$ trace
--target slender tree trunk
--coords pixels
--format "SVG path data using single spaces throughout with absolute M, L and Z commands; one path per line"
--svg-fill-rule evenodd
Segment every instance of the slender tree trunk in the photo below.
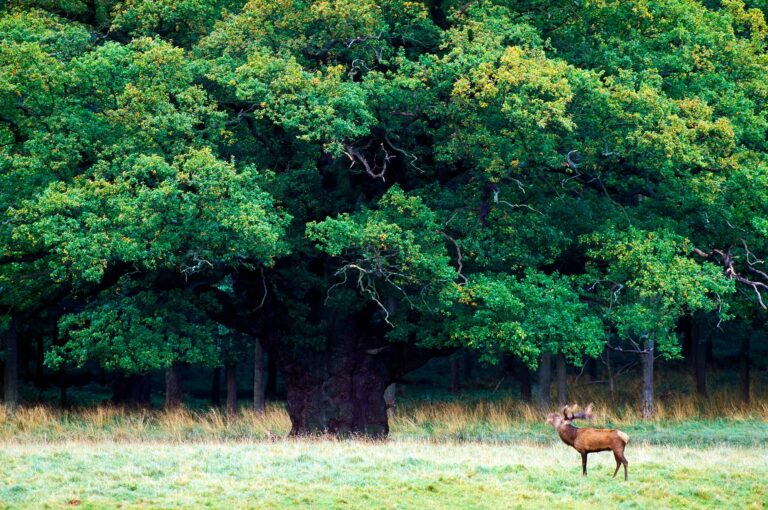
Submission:
M 567 367 L 565 358 L 563 354 L 558 354 L 556 358 L 556 383 L 558 404 L 562 406 L 567 404 L 568 397 L 567 386 Z
M 221 404 L 221 400 L 220 396 L 221 390 L 221 367 L 214 367 L 212 372 L 211 391 L 211 405 L 218 408 Z
M 262 414 L 265 410 L 265 396 L 264 373 L 264 352 L 260 340 L 257 338 L 254 343 L 254 370 L 253 393 L 253 406 L 255 411 Z
M 15 411 L 19 404 L 18 355 L 18 332 L 16 320 L 11 320 L 5 335 L 4 386 L 4 397 L 6 412 L 11 413 Z
M 524 363 L 520 363 L 519 373 L 520 393 L 521 400 L 525 402 L 530 402 L 532 397 L 532 393 L 531 372 L 529 367 Z
M 226 390 L 227 394 L 226 403 L 226 408 L 228 416 L 234 416 L 237 411 L 237 391 L 236 368 L 236 364 L 227 364 L 225 369 L 226 379 Z
M 655 352 L 653 338 L 646 336 L 643 343 L 643 347 L 645 352 L 641 354 L 642 360 L 642 374 L 643 378 L 642 397 L 642 414 L 643 418 L 647 419 L 652 417 L 654 413 L 654 360 Z
M 174 363 L 165 369 L 165 409 L 168 410 L 179 408 L 182 404 L 182 394 L 181 390 L 178 364 Z
M 539 362 L 538 373 L 538 379 L 539 391 L 538 398 L 540 409 L 548 409 L 550 405 L 551 366 L 551 355 L 547 353 L 541 355 Z
M 265 391 L 265 397 L 271 400 L 275 400 L 277 397 L 277 365 L 276 356 L 271 353 L 267 357 L 267 377 Z
M 451 393 L 454 395 L 458 395 L 461 391 L 459 373 L 460 366 L 459 363 L 459 358 L 455 355 L 451 357 L 450 367 L 451 365 Z
M 614 376 L 612 368 L 611 359 L 611 349 L 606 346 L 604 351 L 605 357 L 606 372 L 609 384 L 609 389 L 612 403 L 616 401 L 616 396 Z
M 396 408 L 396 383 L 392 383 L 384 389 L 384 399 L 386 407 L 388 419 L 392 419 Z
M 694 368 L 697 394 L 705 397 L 707 393 L 706 384 L 706 364 L 707 340 L 703 321 L 701 317 L 693 318 L 693 331 L 692 346 L 694 357 Z
M 742 402 L 749 405 L 750 399 L 750 340 L 749 336 L 744 336 L 741 341 L 740 356 L 740 371 L 741 393 Z

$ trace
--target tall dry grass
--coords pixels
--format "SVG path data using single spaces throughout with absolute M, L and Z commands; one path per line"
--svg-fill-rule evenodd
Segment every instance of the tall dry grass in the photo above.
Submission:
M 180 409 L 171 411 L 134 409 L 105 405 L 64 410 L 44 405 L 23 406 L 10 416 L 0 404 L 0 441 L 159 441 L 182 442 L 213 441 L 257 441 L 287 435 L 292 427 L 283 403 L 270 403 L 263 414 L 243 408 L 234 416 L 228 416 L 219 409 L 196 410 Z M 639 388 L 624 384 L 613 400 L 606 387 L 574 379 L 569 382 L 570 403 L 595 403 L 593 425 L 622 428 L 659 443 L 700 438 L 703 443 L 719 440 L 742 444 L 768 441 L 768 395 L 760 384 L 754 387 L 752 402 L 748 406 L 740 403 L 735 388 L 724 386 L 703 397 L 689 393 L 690 381 L 665 379 L 667 386 L 659 385 L 655 417 L 651 420 L 642 420 L 638 398 Z M 552 432 L 543 423 L 546 412 L 556 409 L 542 410 L 536 404 L 522 402 L 512 395 L 477 391 L 454 398 L 431 400 L 422 395 L 417 399 L 400 399 L 390 421 L 392 437 L 435 440 L 546 441 L 553 440 Z M 736 430 L 733 425 L 740 422 L 741 426 Z

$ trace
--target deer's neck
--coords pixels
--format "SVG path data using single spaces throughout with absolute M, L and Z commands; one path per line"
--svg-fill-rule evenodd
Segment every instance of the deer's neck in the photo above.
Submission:
M 578 428 L 574 427 L 568 423 L 564 423 L 557 427 L 558 434 L 564 443 L 573 446 L 575 440 L 578 432 Z

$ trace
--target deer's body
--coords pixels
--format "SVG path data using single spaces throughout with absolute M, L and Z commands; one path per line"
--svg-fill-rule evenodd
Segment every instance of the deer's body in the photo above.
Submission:
M 570 423 L 574 417 L 588 417 L 589 413 L 583 413 L 579 416 L 568 416 L 564 409 L 564 416 L 554 413 L 549 414 L 546 422 L 552 424 L 563 442 L 572 447 L 582 455 L 583 476 L 587 476 L 587 454 L 611 450 L 613 452 L 617 464 L 613 476 L 615 477 L 619 469 L 623 464 L 626 481 L 628 477 L 628 462 L 624 455 L 624 449 L 629 440 L 629 436 L 620 430 L 612 429 L 577 428 Z

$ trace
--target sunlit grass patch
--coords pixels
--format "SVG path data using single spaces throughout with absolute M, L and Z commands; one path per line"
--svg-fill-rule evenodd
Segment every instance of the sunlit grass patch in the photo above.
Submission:
M 218 508 L 540 508 L 558 506 L 577 508 L 762 508 L 768 495 L 761 481 L 768 468 L 768 449 L 723 447 L 700 449 L 638 445 L 628 448 L 630 480 L 611 479 L 614 464 L 610 454 L 591 455 L 589 477 L 582 478 L 579 456 L 564 445 L 490 444 L 398 440 L 379 442 L 309 439 L 254 443 L 116 443 L 4 444 L 0 454 L 0 501 L 11 508 L 61 508 L 76 500 L 81 508 L 197 508 L 207 506 Z

